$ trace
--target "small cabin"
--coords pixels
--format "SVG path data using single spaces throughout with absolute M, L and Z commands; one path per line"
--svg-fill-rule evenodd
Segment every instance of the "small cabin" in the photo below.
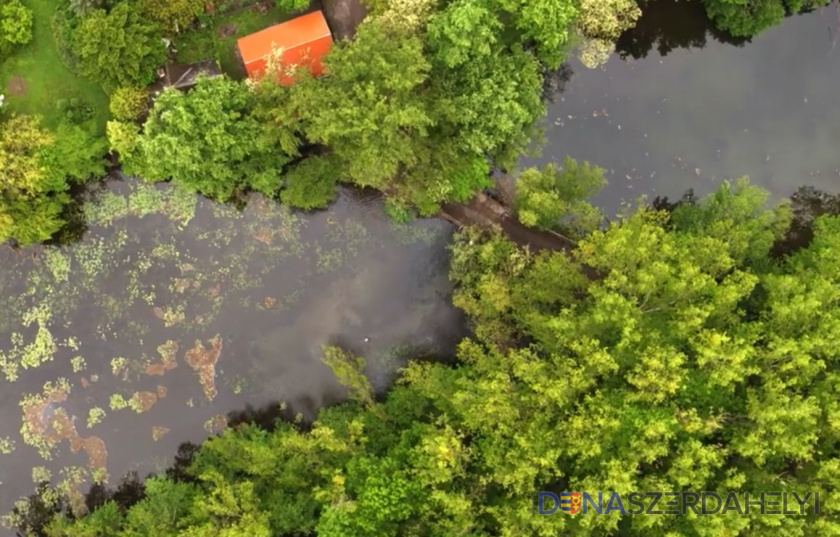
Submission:
M 268 59 L 274 50 L 281 50 L 281 60 L 284 66 L 306 66 L 312 75 L 320 76 L 324 70 L 321 60 L 330 50 L 333 42 L 332 34 L 322 11 L 318 10 L 238 39 L 238 50 L 248 76 L 252 80 L 258 79 L 264 74 Z M 292 77 L 280 73 L 278 80 L 279 84 L 288 85 L 293 83 Z

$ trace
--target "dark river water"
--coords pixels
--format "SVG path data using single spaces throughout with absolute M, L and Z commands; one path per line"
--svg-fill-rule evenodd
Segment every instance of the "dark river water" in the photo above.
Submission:
M 151 471 L 166 467 L 180 442 L 200 441 L 225 425 L 224 414 L 246 406 L 281 402 L 310 419 L 319 406 L 341 399 L 345 394 L 320 359 L 322 344 L 339 344 L 368 359 L 368 374 L 381 390 L 407 358 L 424 354 L 449 355 L 465 332 L 463 317 L 450 305 L 447 249 L 452 227 L 438 220 L 423 220 L 404 227 L 389 222 L 377 201 L 347 191 L 328 212 L 297 214 L 255 196 L 244 211 L 211 203 L 171 188 L 127 180 L 111 182 L 98 201 L 87 206 L 90 229 L 81 242 L 61 248 L 18 254 L 0 249 L 0 510 L 6 512 L 43 477 L 71 489 L 108 474 L 112 483 L 128 470 Z M 589 70 L 574 61 L 563 92 L 556 93 L 547 118 L 544 157 L 525 161 L 527 165 L 570 156 L 606 167 L 610 184 L 595 201 L 609 212 L 642 194 L 680 196 L 688 187 L 705 194 L 725 179 L 744 175 L 782 197 L 804 183 L 835 192 L 840 184 L 840 163 L 835 146 L 840 138 L 840 47 L 835 47 L 838 13 L 833 7 L 789 19 L 746 44 L 720 42 L 694 4 L 656 0 L 636 30 L 624 36 L 617 53 L 603 69 Z
M 571 78 L 549 106 L 545 135 L 548 141 L 541 158 L 526 160 L 526 164 L 539 164 L 568 156 L 605 167 L 609 184 L 594 201 L 608 211 L 615 211 L 623 200 L 633 201 L 641 194 L 679 197 L 689 187 L 701 194 L 715 189 L 723 179 L 746 176 L 777 196 L 789 196 L 801 184 L 833 191 L 840 189 L 840 45 L 837 40 L 839 5 L 791 18 L 744 44 L 721 43 L 704 20 L 700 3 L 654 0 L 647 9 L 637 29 L 626 34 L 618 45 L 628 58 L 615 54 L 602 69 L 588 69 L 573 61 Z

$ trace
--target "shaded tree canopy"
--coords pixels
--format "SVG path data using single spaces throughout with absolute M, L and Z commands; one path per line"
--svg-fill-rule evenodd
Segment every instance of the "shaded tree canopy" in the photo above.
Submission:
M 165 61 L 165 48 L 160 36 L 160 29 L 156 24 L 143 18 L 135 4 L 130 2 L 119 2 L 110 12 L 103 9 L 91 9 L 81 20 L 72 35 L 72 50 L 78 57 L 78 68 L 81 73 L 111 90 L 121 86 L 144 86 L 155 80 L 155 69 Z
M 552 162 L 541 169 L 531 168 L 523 170 L 516 181 L 516 194 L 515 207 L 519 221 L 530 227 L 560 231 L 573 238 L 579 238 L 588 234 L 599 226 L 603 218 L 600 211 L 585 201 L 597 193 L 606 183 L 603 169 L 585 162 L 579 165 L 575 160 L 567 157 L 562 168 Z
M 156 22 L 167 31 L 177 33 L 193 22 L 200 13 L 204 11 L 205 4 L 203 0 L 139 0 L 139 6 L 142 13 L 145 18 Z
M 70 200 L 66 193 L 70 182 L 84 181 L 91 176 L 103 175 L 104 161 L 101 156 L 106 150 L 105 144 L 77 125 L 61 124 L 54 134 L 41 127 L 40 117 L 21 115 L 12 117 L 0 123 L 0 243 L 13 238 L 20 244 L 25 245 L 47 240 L 65 224 L 60 215 Z
M 291 157 L 264 139 L 263 130 L 283 127 L 261 122 L 252 114 L 257 104 L 255 95 L 244 85 L 223 77 L 211 79 L 203 78 L 188 94 L 169 88 L 157 98 L 140 134 L 133 125 L 113 122 L 108 126 L 111 146 L 118 151 L 127 171 L 152 181 L 173 180 L 191 189 L 213 198 L 224 201 L 231 199 L 235 193 L 249 187 L 270 196 L 275 194 L 282 185 L 282 169 Z
M 788 14 L 796 14 L 829 4 L 831 0 L 704 0 L 706 11 L 710 19 L 714 20 L 719 29 L 726 31 L 737 37 L 747 37 L 755 35 L 766 29 L 779 24 Z

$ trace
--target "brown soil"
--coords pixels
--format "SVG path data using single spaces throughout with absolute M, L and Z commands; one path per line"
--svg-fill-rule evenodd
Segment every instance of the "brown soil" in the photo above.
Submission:
M 218 33 L 220 38 L 224 39 L 229 37 L 235 34 L 237 29 L 235 25 L 229 25 L 223 25 L 219 28 Z
M 89 465 L 92 469 L 105 469 L 107 460 L 107 451 L 104 441 L 97 436 L 81 437 L 77 431 L 74 421 L 62 407 L 55 408 L 53 418 L 49 423 L 46 414 L 46 408 L 53 403 L 60 403 L 67 400 L 68 393 L 58 388 L 44 394 L 41 398 L 29 402 L 23 405 L 23 417 L 30 430 L 42 438 L 49 447 L 53 448 L 66 439 L 70 444 L 71 452 L 75 454 L 82 450 L 86 452 Z
M 60 389 L 54 389 L 41 397 L 27 402 L 22 405 L 23 419 L 33 433 L 46 440 L 47 431 L 51 428 L 51 424 L 47 422 L 46 414 L 46 410 L 49 405 L 53 403 L 60 403 L 67 400 L 68 393 Z
M 147 375 L 152 376 L 163 376 L 165 372 L 177 366 L 176 362 L 168 362 L 166 363 L 150 364 L 145 367 L 144 371 Z
M 252 236 L 257 240 L 265 244 L 270 245 L 273 238 L 273 234 L 272 230 L 265 228 L 259 230 L 252 233 Z
M 9 95 L 16 96 L 20 96 L 25 94 L 28 90 L 28 84 L 25 79 L 21 76 L 15 76 L 8 82 L 6 91 Z
M 107 459 L 107 450 L 104 441 L 100 438 L 96 436 L 92 436 L 85 438 L 77 437 L 71 440 L 71 452 L 75 454 L 81 449 L 85 451 L 88 459 L 89 468 L 105 470 Z

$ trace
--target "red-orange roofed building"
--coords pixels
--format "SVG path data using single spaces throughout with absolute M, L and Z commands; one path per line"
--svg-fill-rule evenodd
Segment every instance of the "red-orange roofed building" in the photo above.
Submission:
M 248 76 L 252 79 L 259 79 L 265 71 L 268 58 L 273 49 L 282 49 L 282 66 L 307 66 L 314 76 L 320 76 L 324 70 L 321 60 L 329 51 L 333 42 L 331 33 L 322 11 L 318 10 L 244 37 L 238 40 L 238 48 Z M 289 85 L 293 82 L 290 76 L 280 75 L 278 82 L 284 85 Z

